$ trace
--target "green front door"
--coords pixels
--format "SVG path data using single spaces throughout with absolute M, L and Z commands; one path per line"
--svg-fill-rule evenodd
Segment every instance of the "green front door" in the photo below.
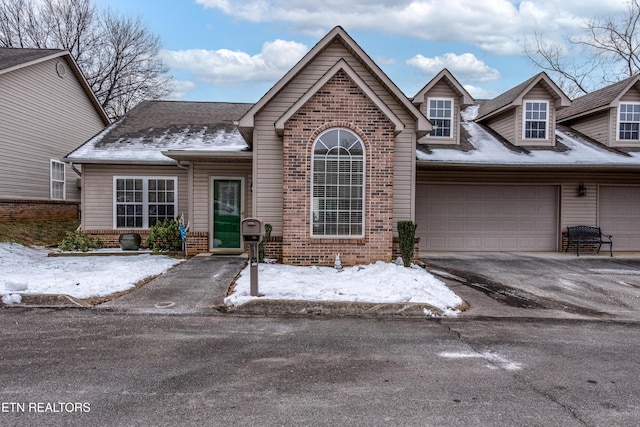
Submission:
M 213 238 L 212 245 L 214 249 L 237 249 L 241 248 L 241 240 L 240 231 L 242 211 L 241 201 L 242 197 L 242 181 L 231 179 L 213 179 L 213 186 L 214 199 L 213 206 Z

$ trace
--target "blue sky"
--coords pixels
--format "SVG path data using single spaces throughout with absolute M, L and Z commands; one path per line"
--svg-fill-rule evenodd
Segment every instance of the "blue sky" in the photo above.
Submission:
M 99 9 L 108 8 L 122 14 L 140 17 L 150 30 L 161 38 L 162 55 L 177 83 L 173 99 L 200 101 L 222 101 L 255 102 L 326 33 L 337 24 L 342 26 L 407 96 L 411 97 L 444 67 L 448 68 L 475 98 L 492 98 L 539 72 L 523 54 L 523 46 L 535 32 L 542 34 L 546 41 L 557 43 L 580 33 L 580 26 L 592 17 L 602 17 L 625 11 L 625 0 L 542 0 L 520 1 L 495 0 L 107 0 L 93 0 Z

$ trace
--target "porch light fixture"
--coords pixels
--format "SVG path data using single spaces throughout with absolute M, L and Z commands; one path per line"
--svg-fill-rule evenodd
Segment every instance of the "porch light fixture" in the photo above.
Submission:
M 584 183 L 581 183 L 578 185 L 577 192 L 578 197 L 583 197 L 587 195 L 587 191 L 586 187 Z

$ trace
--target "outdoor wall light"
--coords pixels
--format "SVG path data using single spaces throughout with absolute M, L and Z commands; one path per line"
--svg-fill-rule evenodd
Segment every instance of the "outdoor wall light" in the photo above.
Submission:
M 585 185 L 583 184 L 585 183 L 581 183 L 578 185 L 577 192 L 578 197 L 583 197 L 587 195 L 587 190 Z

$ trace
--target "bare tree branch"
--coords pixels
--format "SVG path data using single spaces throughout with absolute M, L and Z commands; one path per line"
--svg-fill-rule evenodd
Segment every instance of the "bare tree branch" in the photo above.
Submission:
M 142 100 L 166 97 L 171 91 L 173 81 L 159 56 L 160 39 L 148 30 L 139 18 L 133 19 L 108 11 L 99 14 L 90 0 L 0 0 L 0 45 L 5 47 L 65 49 L 69 51 L 78 64 L 95 94 L 110 118 L 117 119 Z
M 569 96 L 588 93 L 602 85 L 616 82 L 640 72 L 640 35 L 637 30 L 640 19 L 640 0 L 629 0 L 625 14 L 601 18 L 593 18 L 583 28 L 583 36 L 577 39 L 564 41 L 574 47 L 573 59 L 558 45 L 544 43 L 540 34 L 535 35 L 532 46 L 524 45 L 524 51 L 530 61 L 538 67 L 549 72 L 559 81 L 564 82 L 565 86 L 561 86 Z

